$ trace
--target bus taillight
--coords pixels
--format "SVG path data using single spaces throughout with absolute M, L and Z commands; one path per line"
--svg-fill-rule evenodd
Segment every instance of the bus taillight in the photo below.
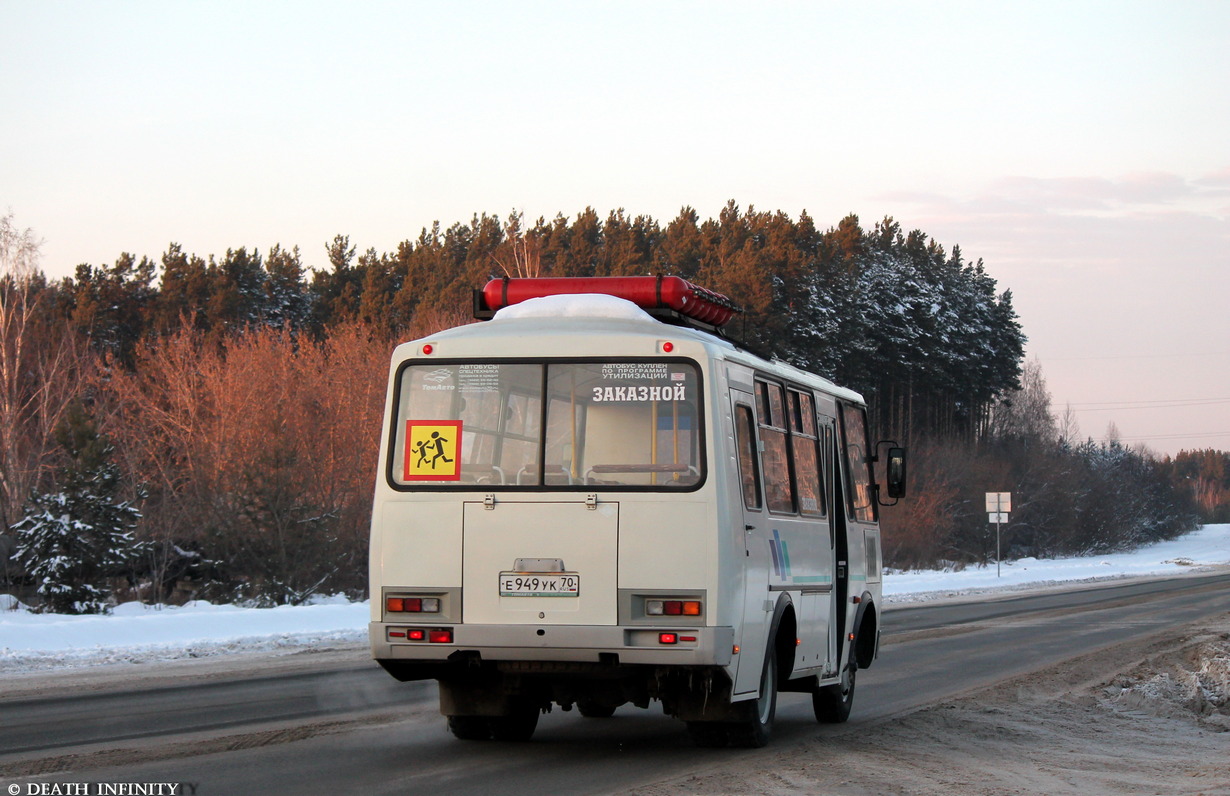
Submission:
M 702 602 L 697 600 L 665 600 L 654 599 L 645 601 L 645 614 L 651 616 L 702 616 Z
M 387 597 L 386 602 L 386 611 L 396 613 L 440 613 L 440 598 Z

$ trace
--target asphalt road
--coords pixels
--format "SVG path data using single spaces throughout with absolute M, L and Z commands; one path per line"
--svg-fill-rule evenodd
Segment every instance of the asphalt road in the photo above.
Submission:
M 607 721 L 556 711 L 543 717 L 532 742 L 523 744 L 457 741 L 444 729 L 432 683 L 398 683 L 368 661 L 275 677 L 256 677 L 33 699 L 0 699 L 0 794 L 14 784 L 25 794 L 32 783 L 185 783 L 184 793 L 231 794 L 591 794 L 622 791 L 741 758 L 750 766 L 765 765 L 778 752 L 823 733 L 872 731 L 875 722 L 1080 655 L 1230 611 L 1230 573 L 1160 581 L 1132 582 L 959 604 L 909 606 L 886 611 L 880 660 L 860 674 L 851 722 L 839 727 L 817 725 L 806 695 L 781 694 L 774 737 L 767 750 L 702 750 L 690 744 L 681 722 L 663 716 L 655 704 L 647 711 L 625 706 Z

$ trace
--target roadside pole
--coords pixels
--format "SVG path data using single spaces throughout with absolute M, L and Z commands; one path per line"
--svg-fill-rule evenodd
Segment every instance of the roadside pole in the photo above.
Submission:
M 1008 514 L 1011 510 L 1011 493 L 1005 492 L 986 492 L 986 508 L 989 517 L 989 521 L 994 523 L 996 527 L 997 559 L 997 578 L 1001 576 L 1001 524 L 1008 522 Z

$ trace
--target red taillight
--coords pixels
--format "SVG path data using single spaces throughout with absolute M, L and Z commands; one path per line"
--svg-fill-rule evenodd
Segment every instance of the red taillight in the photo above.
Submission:
M 426 637 L 426 631 L 419 629 L 411 629 L 405 632 L 408 640 L 415 641 L 424 641 Z
M 441 629 L 439 630 L 430 630 L 428 633 L 428 639 L 429 643 L 452 643 L 453 639 L 453 635 L 451 629 Z
M 646 599 L 645 604 L 645 615 L 650 616 L 658 616 L 662 615 L 673 616 L 687 616 L 698 617 L 702 615 L 702 602 L 698 600 L 674 600 Z
M 423 354 L 429 356 L 434 352 L 434 347 L 430 344 L 424 344 L 421 349 Z
M 441 606 L 440 598 L 420 598 L 398 597 L 390 597 L 385 600 L 387 612 L 408 613 L 439 613 Z
M 663 632 L 659 634 L 659 643 L 672 645 L 678 643 L 678 634 L 669 632 Z

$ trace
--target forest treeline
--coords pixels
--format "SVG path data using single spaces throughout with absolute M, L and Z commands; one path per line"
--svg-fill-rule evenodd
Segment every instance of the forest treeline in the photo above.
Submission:
M 615 210 L 602 219 L 593 209 L 527 225 L 521 215 L 479 215 L 443 230 L 438 223 L 390 252 L 358 251 L 343 234 L 330 241 L 317 268 L 297 248 L 233 249 L 203 258 L 172 243 L 158 260 L 123 253 L 110 265 L 81 264 L 72 277 L 49 281 L 39 268 L 37 240 L 4 216 L 0 290 L 0 519 L 7 530 L 1 577 L 62 606 L 89 605 L 89 592 L 51 591 L 49 580 L 119 581 L 146 599 L 214 598 L 296 603 L 317 591 L 363 593 L 366 577 L 366 537 L 389 352 L 397 342 L 470 321 L 471 291 L 494 276 L 678 275 L 727 294 L 744 308 L 729 333 L 746 344 L 865 393 L 878 434 L 911 446 L 912 497 L 884 514 L 885 563 L 898 566 L 988 562 L 995 552 L 981 504 L 982 491 L 1014 491 L 1016 505 L 1010 542 L 1014 555 L 1108 550 L 1174 535 L 1226 506 L 1225 457 L 1219 491 L 1193 489 L 1190 470 L 1212 480 L 1214 451 L 1164 462 L 1116 443 L 1083 442 L 1053 416 L 1040 372 L 1022 362 L 1025 338 L 1007 290 L 1001 291 L 984 266 L 887 217 L 866 230 L 853 215 L 822 231 L 809 216 L 741 209 L 733 202 L 705 221 L 689 207 L 667 224 Z M 46 560 L 81 564 L 72 573 L 46 574 Z

